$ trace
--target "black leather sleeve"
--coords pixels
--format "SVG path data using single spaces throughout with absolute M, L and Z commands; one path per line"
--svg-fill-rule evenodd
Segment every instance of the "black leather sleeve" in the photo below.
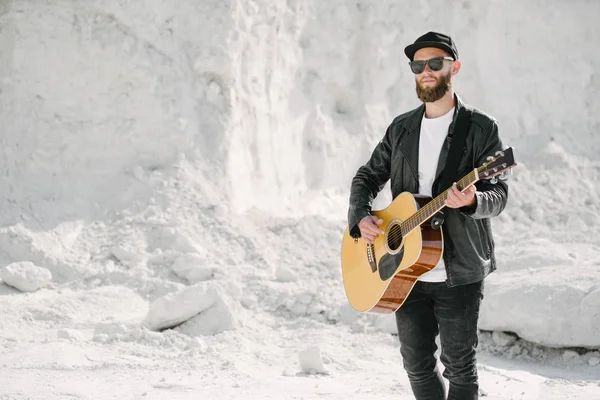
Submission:
M 472 218 L 477 219 L 490 218 L 499 215 L 505 207 L 508 199 L 508 186 L 505 181 L 499 180 L 494 184 L 490 183 L 489 180 L 481 180 L 475 184 L 477 190 L 475 207 L 464 207 L 460 209 L 464 214 Z M 502 142 L 499 135 L 497 122 L 492 120 L 490 125 L 478 139 L 477 137 L 474 146 L 474 155 L 476 167 L 479 167 L 487 161 L 487 156 L 494 156 L 497 151 L 503 150 Z
M 351 236 L 357 238 L 361 236 L 358 226 L 358 222 L 366 216 L 370 215 L 371 211 L 372 201 L 384 187 L 390 177 L 391 165 L 391 150 L 392 148 L 390 134 L 391 128 L 388 128 L 384 137 L 378 144 L 373 151 L 371 156 L 367 163 L 359 168 L 351 183 L 348 217 L 348 224 Z

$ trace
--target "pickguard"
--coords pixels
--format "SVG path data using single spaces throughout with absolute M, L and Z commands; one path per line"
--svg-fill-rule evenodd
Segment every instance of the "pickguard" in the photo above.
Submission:
M 388 253 L 384 254 L 379 261 L 378 267 L 379 271 L 380 278 L 384 281 L 390 279 L 394 275 L 402 260 L 404 255 L 404 248 L 402 247 L 399 252 L 393 255 Z

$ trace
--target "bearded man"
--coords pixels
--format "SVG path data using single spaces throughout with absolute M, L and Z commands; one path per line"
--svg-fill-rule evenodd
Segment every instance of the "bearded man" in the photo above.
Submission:
M 487 159 L 503 149 L 496 120 L 478 109 L 465 105 L 455 93 L 455 79 L 461 68 L 456 45 L 450 36 L 430 31 L 404 49 L 415 78 L 417 94 L 423 105 L 395 118 L 365 165 L 359 168 L 351 183 L 348 219 L 351 237 L 364 239 L 370 245 L 383 231 L 380 226 L 382 221 L 371 214 L 372 201 L 390 179 L 393 198 L 405 191 L 434 197 L 450 187 L 445 205 L 442 227 L 444 240 L 443 258 L 436 267 L 421 276 L 401 307 L 395 311 L 403 365 L 408 375 L 416 400 L 477 400 L 479 389 L 476 362 L 478 338 L 477 324 L 485 277 L 496 269 L 493 240 L 489 219 L 501 213 L 507 203 L 508 187 L 504 181 L 493 183 L 483 180 L 461 192 L 454 184 L 448 183 L 448 187 L 439 187 L 458 116 L 466 118 L 464 143 L 456 176 L 461 177 L 485 163 Z M 445 371 L 441 375 L 436 356 L 438 334 L 441 347 L 440 359 Z M 449 381 L 448 391 L 442 375 Z

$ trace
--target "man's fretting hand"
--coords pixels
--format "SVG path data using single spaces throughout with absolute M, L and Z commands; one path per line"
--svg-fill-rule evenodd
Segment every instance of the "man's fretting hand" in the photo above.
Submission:
M 466 206 L 472 206 L 476 204 L 476 187 L 473 185 L 468 188 L 462 193 L 458 188 L 455 182 L 449 190 L 447 198 L 445 203 L 447 207 L 452 208 L 458 208 Z

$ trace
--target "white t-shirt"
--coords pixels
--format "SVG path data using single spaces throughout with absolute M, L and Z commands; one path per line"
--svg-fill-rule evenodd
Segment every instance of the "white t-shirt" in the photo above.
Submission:
M 432 187 L 435 177 L 440 153 L 443 145 L 448 133 L 449 127 L 452 122 L 455 108 L 453 107 L 450 111 L 441 117 L 429 119 L 424 116 L 421 123 L 418 166 L 419 172 L 419 193 L 432 197 Z M 429 272 L 421 276 L 418 280 L 429 282 L 444 282 L 447 276 L 443 259 L 441 259 L 437 266 Z

